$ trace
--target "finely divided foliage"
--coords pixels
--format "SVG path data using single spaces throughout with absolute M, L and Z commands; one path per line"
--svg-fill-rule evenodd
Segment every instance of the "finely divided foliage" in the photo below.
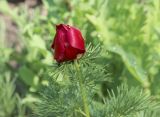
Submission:
M 40 102 L 36 103 L 35 111 L 35 115 L 38 115 L 38 117 L 85 117 L 86 115 L 85 111 L 85 107 L 83 107 L 83 98 L 81 88 L 85 89 L 87 104 L 89 111 L 91 117 L 122 117 L 133 116 L 137 114 L 141 113 L 145 110 L 149 109 L 149 107 L 155 107 L 153 106 L 150 98 L 137 88 L 128 89 L 127 85 L 124 85 L 117 87 L 117 90 L 113 91 L 114 90 L 108 91 L 108 97 L 101 97 L 101 101 L 94 98 L 95 94 L 101 89 L 99 84 L 103 81 L 109 81 L 111 82 L 108 75 L 107 70 L 105 70 L 104 66 L 100 65 L 96 62 L 94 58 L 98 59 L 101 53 L 99 45 L 95 48 L 89 45 L 87 53 L 83 57 L 82 59 L 78 61 L 79 67 L 79 74 L 76 70 L 75 66 L 75 62 L 68 62 L 67 64 L 61 63 L 63 64 L 53 66 L 49 71 L 50 73 L 49 84 L 42 89 L 41 94 Z M 81 83 L 80 85 L 78 76 L 81 76 Z M 90 55 L 95 55 L 97 53 L 94 57 Z M 79 86 L 82 85 L 83 87 Z
M 11 82 L 9 77 L 4 78 L 6 77 L 0 77 L 0 117 L 8 117 L 12 115 L 14 113 L 12 113 L 14 109 L 16 106 L 16 98 L 14 94 L 14 92 L 15 88 L 12 80 Z M 9 105 L 9 109 L 8 107 Z
M 31 8 L 26 7 L 23 3 L 12 7 L 6 2 L 12 0 L 0 0 L 0 71 L 0 117 L 30 117 L 31 109 L 34 100 L 32 100 L 40 89 L 40 101 L 35 104 L 34 111 L 34 115 L 37 117 L 83 117 L 88 116 L 88 109 L 89 111 L 90 117 L 159 117 L 160 113 L 160 109 L 153 105 L 154 101 L 158 103 L 160 95 L 160 90 L 159 86 L 160 82 L 160 28 L 160 0 L 123 0 L 117 3 L 118 0 L 42 0 L 43 2 L 42 6 Z M 47 67 L 52 64 L 52 55 L 49 46 L 53 39 L 54 31 L 54 25 L 61 23 L 73 25 L 80 28 L 87 44 L 91 42 L 94 46 L 89 45 L 87 51 L 79 61 L 75 62 L 67 62 L 67 64 L 55 64 L 49 68 Z M 12 23 L 18 30 L 16 38 L 22 44 L 21 53 L 14 48 L 16 44 L 12 43 L 10 36 L 8 33 L 8 17 Z M 23 82 L 22 87 L 18 88 L 18 84 L 4 78 L 6 74 L 10 74 L 11 79 L 18 81 Z M 19 93 L 23 96 L 17 100 L 15 93 L 19 92 L 19 89 L 24 89 Z M 97 45 L 98 43 L 105 48 L 108 51 L 102 52 L 103 58 L 101 55 L 101 51 L 100 46 Z M 17 63 L 16 68 L 9 64 L 12 60 Z M 138 86 L 145 91 L 143 92 L 137 88 L 130 88 L 133 86 Z M 127 81 L 128 86 L 124 85 L 118 85 Z M 13 46 L 9 47 L 4 43 L 7 42 Z M 152 96 L 151 98 L 147 97 L 144 92 L 148 94 Z M 100 87 L 106 82 L 107 86 Z M 103 94 L 105 89 L 110 91 Z M 45 85 L 46 85 L 41 90 L 41 85 Z M 6 19 L 2 19 L 5 15 Z M 13 90 L 15 86 L 17 90 Z M 82 89 L 85 90 L 82 94 Z M 114 84 L 111 86 L 107 84 Z M 27 108 L 22 109 L 23 106 Z M 12 31 L 14 30 L 9 27 Z M 46 81 L 48 82 L 47 86 Z M 37 0 L 29 0 L 33 1 Z

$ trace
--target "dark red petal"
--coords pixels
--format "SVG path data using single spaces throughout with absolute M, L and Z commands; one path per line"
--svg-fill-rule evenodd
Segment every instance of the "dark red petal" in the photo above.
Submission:
M 73 48 L 78 48 L 76 49 L 83 50 L 85 53 L 85 45 L 84 40 L 80 31 L 77 29 L 73 27 L 70 27 L 68 31 L 67 32 L 67 38 L 66 38 L 69 43 Z
M 77 59 L 79 54 L 83 54 L 84 52 L 85 51 L 74 48 L 70 46 L 70 47 L 65 50 L 65 54 L 66 60 L 72 60 Z
M 77 58 L 77 53 L 78 53 L 77 49 L 70 46 L 66 48 L 65 51 L 65 56 L 67 60 L 73 60 Z
M 60 30 L 64 31 L 64 32 L 68 30 L 68 25 L 60 24 L 58 25 L 56 25 L 56 30 Z
M 56 33 L 52 43 L 51 48 L 54 49 L 55 42 L 56 36 L 57 38 L 57 33 Z
M 55 40 L 53 46 L 54 44 L 54 51 L 55 49 L 54 58 L 59 62 L 60 62 L 64 60 L 65 58 L 65 45 L 64 47 L 65 39 L 65 33 L 61 30 L 57 30 L 57 33 L 54 40 Z

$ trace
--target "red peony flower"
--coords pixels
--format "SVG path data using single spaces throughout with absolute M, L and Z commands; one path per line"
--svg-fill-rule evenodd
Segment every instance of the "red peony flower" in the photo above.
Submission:
M 84 40 L 80 31 L 80 30 L 74 27 L 68 25 L 62 24 L 60 24 L 56 26 L 56 36 L 55 34 L 54 40 L 51 46 L 52 49 L 54 49 L 54 59 L 56 59 L 56 61 L 60 63 L 61 62 L 73 60 L 77 58 L 79 57 L 77 56 L 84 54 L 85 52 L 85 45 Z

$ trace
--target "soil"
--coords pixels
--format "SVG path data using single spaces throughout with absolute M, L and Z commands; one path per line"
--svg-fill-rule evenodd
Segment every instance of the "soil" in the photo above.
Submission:
M 7 47 L 11 47 L 15 49 L 18 53 L 19 51 L 20 53 L 21 47 L 19 40 L 18 34 L 19 30 L 18 32 L 18 27 L 16 25 L 12 20 L 10 17 L 5 14 L 0 13 L 0 20 L 1 18 L 4 22 L 5 21 L 6 28 L 5 39 L 5 40 Z M 28 10 L 33 9 L 38 6 L 42 4 L 42 1 L 40 0 L 7 0 L 10 7 L 14 9 L 14 8 L 20 6 L 18 5 L 22 5 L 22 4 L 27 6 L 30 9 Z
M 21 45 L 20 41 L 19 37 L 20 38 L 18 34 L 19 34 L 19 30 L 17 26 L 7 14 L 2 14 L 0 11 L 0 19 L 5 22 L 5 43 L 8 48 L 12 48 L 16 52 L 20 54 L 21 54 L 22 49 L 22 45 Z M 42 1 L 40 0 L 7 0 L 9 5 L 11 8 L 12 9 L 13 9 L 19 6 L 20 5 L 25 5 L 27 6 L 29 11 L 33 10 L 36 7 L 41 5 L 42 3 Z M 16 81 L 16 90 L 20 95 L 24 94 L 24 93 L 26 89 L 21 81 L 17 80 Z M 10 61 L 9 61 L 6 63 L 11 69 L 16 71 L 19 67 L 20 66 L 18 62 L 14 60 L 13 61 L 11 57 Z
M 20 39 L 18 38 L 20 38 L 18 34 L 19 34 L 19 30 L 17 26 L 8 15 L 4 14 L 3 15 L 0 11 L 0 19 L 5 22 L 5 32 L 4 36 L 5 42 L 6 47 L 11 48 L 13 48 L 17 53 L 21 53 L 22 49 L 22 44 L 20 43 Z M 25 5 L 27 6 L 29 11 L 33 10 L 36 7 L 42 4 L 42 1 L 40 0 L 7 0 L 9 5 L 11 8 L 12 9 L 13 9 L 19 6 L 20 5 Z M 16 61 L 12 60 L 8 61 L 8 64 L 11 68 L 16 69 L 17 69 L 19 65 L 18 64 Z
M 31 7 L 32 7 L 42 4 L 42 0 L 7 0 L 8 2 L 12 4 L 17 5 L 20 3 L 24 3 Z
M 21 2 L 25 2 L 25 0 L 6 0 L 10 3 L 12 3 L 17 4 Z

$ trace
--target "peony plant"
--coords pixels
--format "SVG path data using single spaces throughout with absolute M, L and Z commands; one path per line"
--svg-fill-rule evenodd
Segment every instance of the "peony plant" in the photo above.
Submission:
M 108 90 L 107 96 L 102 94 L 101 88 L 101 84 L 105 82 L 112 82 L 109 76 L 106 65 L 98 64 L 97 60 L 101 59 L 103 48 L 101 48 L 97 45 L 96 47 L 91 46 L 91 44 L 85 47 L 85 42 L 80 30 L 72 26 L 63 24 L 56 25 L 56 32 L 51 48 L 53 49 L 53 53 L 54 59 L 58 62 L 53 65 L 53 67 L 48 70 L 48 76 L 47 74 L 48 81 L 48 85 L 44 86 L 44 87 L 40 93 L 40 97 L 39 101 L 35 104 L 34 111 L 34 115 L 40 117 L 129 117 L 141 117 L 141 114 L 146 113 L 152 113 L 153 107 L 156 107 L 149 96 L 148 96 L 137 88 L 128 88 L 127 85 L 123 84 L 116 89 L 118 90 Z M 143 117 L 148 117 L 147 115 Z

